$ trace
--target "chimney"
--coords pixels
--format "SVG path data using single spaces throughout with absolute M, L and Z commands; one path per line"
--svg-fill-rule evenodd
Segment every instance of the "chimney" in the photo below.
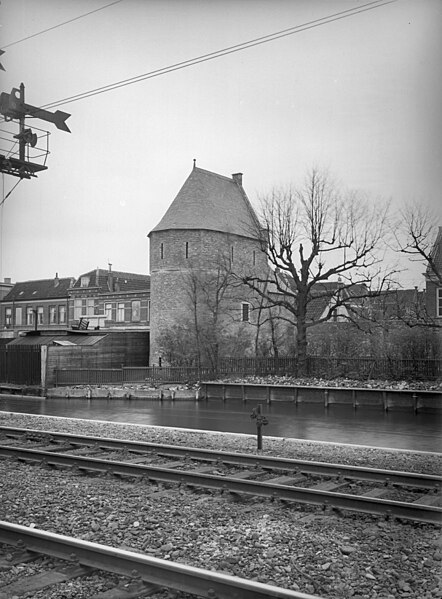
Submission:
M 97 265 L 96 269 L 95 278 L 95 286 L 99 287 L 99 268 Z
M 4 283 L 7 284 L 11 284 L 11 278 L 9 277 L 5 277 L 4 279 Z
M 54 280 L 54 287 L 58 287 L 60 283 L 59 280 L 58 273 L 56 273 Z
M 242 186 L 242 181 L 243 173 L 234 173 L 236 174 L 232 174 L 232 179 L 240 186 Z
M 108 279 L 107 284 L 108 282 L 108 288 L 110 292 L 112 292 L 114 291 L 113 284 L 113 275 L 111 270 L 112 264 L 110 263 L 108 263 L 109 268 L 108 275 Z

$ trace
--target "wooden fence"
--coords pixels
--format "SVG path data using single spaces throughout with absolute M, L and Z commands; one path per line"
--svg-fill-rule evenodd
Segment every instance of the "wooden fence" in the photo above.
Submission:
M 41 348 L 33 346 L 0 346 L 0 382 L 18 385 L 40 386 L 41 382 Z
M 296 358 L 244 358 L 240 359 L 226 358 L 221 360 L 217 369 L 189 367 L 148 367 L 92 368 L 54 369 L 55 385 L 75 385 L 130 384 L 193 383 L 197 381 L 207 381 L 225 377 L 266 376 L 296 376 Z M 307 366 L 307 377 L 333 379 L 339 377 L 353 378 L 358 380 L 377 379 L 400 380 L 439 380 L 442 376 L 442 360 L 397 360 L 366 358 L 328 358 L 309 356 Z

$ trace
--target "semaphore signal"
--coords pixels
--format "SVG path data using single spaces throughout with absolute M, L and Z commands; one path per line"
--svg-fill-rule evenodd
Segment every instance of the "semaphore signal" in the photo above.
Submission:
M 20 89 L 13 88 L 11 93 L 1 92 L 0 97 L 0 113 L 4 116 L 5 122 L 18 121 L 19 128 L 18 133 L 14 134 L 10 131 L 1 128 L 1 140 L 10 145 L 8 150 L 0 148 L 0 172 L 23 178 L 35 177 L 37 172 L 47 169 L 46 160 L 49 153 L 49 132 L 35 127 L 37 133 L 25 125 L 26 116 L 50 122 L 62 131 L 71 132 L 66 123 L 71 114 L 60 111 L 51 112 L 25 103 L 25 86 L 21 82 Z M 18 151 L 14 149 L 18 145 Z

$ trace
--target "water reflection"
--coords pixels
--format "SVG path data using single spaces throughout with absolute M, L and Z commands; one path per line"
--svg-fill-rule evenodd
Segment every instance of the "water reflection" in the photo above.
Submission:
M 269 419 L 269 424 L 263 429 L 264 435 L 406 449 L 442 452 L 441 427 L 441 413 L 415 413 L 411 410 L 385 412 L 379 409 L 360 408 L 356 411 L 346 406 L 332 406 L 327 409 L 317 404 L 295 404 L 290 402 L 278 401 L 270 405 L 262 404 L 262 413 Z M 256 403 L 251 401 L 245 404 L 237 400 L 211 400 L 207 402 L 183 401 L 163 401 L 115 399 L 108 400 L 66 399 L 47 399 L 6 396 L 0 396 L 0 410 L 6 411 L 120 422 L 256 434 L 256 424 L 249 416 Z

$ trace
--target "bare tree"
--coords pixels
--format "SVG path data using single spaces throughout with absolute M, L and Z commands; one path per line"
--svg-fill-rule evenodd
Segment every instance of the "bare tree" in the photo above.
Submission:
M 194 347 L 192 353 L 193 362 L 199 368 L 208 366 L 216 371 L 220 355 L 234 355 L 245 347 L 246 336 L 238 337 L 234 327 L 228 326 L 236 320 L 231 306 L 235 306 L 235 313 L 237 317 L 237 302 L 234 301 L 238 286 L 233 278 L 228 259 L 220 252 L 218 256 L 213 262 L 206 263 L 204 268 L 197 264 L 191 264 L 182 275 L 182 283 L 187 299 L 185 308 L 187 337 L 192 340 Z
M 438 230 L 438 226 L 441 221 L 441 217 L 435 214 L 421 203 L 416 201 L 409 204 L 400 212 L 399 221 L 394 223 L 395 250 L 399 252 L 410 256 L 411 260 L 420 262 L 427 267 L 427 275 L 439 285 L 442 285 L 442 272 L 438 266 L 436 260 L 436 254 L 434 251 L 434 246 Z
M 386 272 L 382 265 L 383 256 L 381 251 L 387 230 L 386 209 L 368 200 L 361 192 L 345 192 L 338 188 L 326 172 L 313 167 L 306 177 L 304 186 L 298 189 L 276 189 L 261 200 L 260 229 L 254 232 L 261 241 L 261 250 L 266 253 L 270 266 L 267 274 L 238 274 L 240 280 L 266 299 L 266 306 L 270 308 L 278 307 L 278 317 L 295 325 L 298 363 L 298 374 L 305 375 L 307 358 L 307 328 L 328 320 L 338 313 L 340 307 L 353 308 L 357 302 L 374 294 L 378 294 L 389 285 L 392 272 Z M 325 297 L 329 299 L 328 308 L 319 318 L 312 320 L 308 318 L 308 307 L 314 300 Z M 329 284 L 333 279 L 337 283 L 339 278 L 339 286 Z

